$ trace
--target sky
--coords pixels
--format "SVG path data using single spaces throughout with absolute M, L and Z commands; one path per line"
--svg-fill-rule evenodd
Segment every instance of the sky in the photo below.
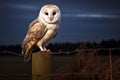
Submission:
M 120 39 L 120 1 L 118 0 L 0 0 L 0 45 L 15 44 L 21 44 L 26 34 L 28 29 L 28 25 L 35 19 L 37 18 L 41 7 L 46 4 L 55 4 L 59 6 L 61 11 L 62 15 L 60 26 L 60 28 L 57 35 L 51 42 L 69 42 L 90 41 L 94 41 L 98 42 L 104 39 L 104 40 L 113 39 Z

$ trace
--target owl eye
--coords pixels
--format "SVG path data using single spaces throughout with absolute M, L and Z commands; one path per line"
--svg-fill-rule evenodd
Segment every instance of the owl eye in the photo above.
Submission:
M 45 15 L 48 15 L 47 11 L 46 13 L 45 11 Z
M 55 13 L 57 12 L 53 12 L 53 15 L 57 14 Z

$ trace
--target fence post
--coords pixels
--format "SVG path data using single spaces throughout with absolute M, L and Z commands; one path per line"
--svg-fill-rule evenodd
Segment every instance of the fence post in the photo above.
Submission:
M 52 56 L 51 52 L 35 52 L 37 53 L 33 53 L 32 56 L 32 80 L 50 80 L 51 77 L 47 74 L 51 74 L 52 72 Z
M 111 54 L 112 56 L 111 51 L 111 49 L 109 49 L 110 59 L 110 80 L 113 80 L 112 74 L 113 76 L 112 69 L 112 59 Z

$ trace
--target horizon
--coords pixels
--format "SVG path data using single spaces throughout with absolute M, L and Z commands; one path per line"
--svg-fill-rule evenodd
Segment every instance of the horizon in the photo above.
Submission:
M 85 43 L 83 44 L 87 43 L 94 44 L 92 43 L 101 44 L 103 42 L 112 42 L 110 41 L 120 42 L 120 39 L 107 39 L 109 40 L 105 39 L 107 40 L 104 39 L 98 42 L 96 41 L 75 41 L 71 42 L 73 41 L 60 42 L 50 42 L 47 44 L 45 45 L 48 46 L 50 44 L 67 44 L 65 43 L 72 44 L 76 44 Z M 21 46 L 21 42 L 20 44 L 16 43 L 18 44 L 0 44 L 0 46 Z

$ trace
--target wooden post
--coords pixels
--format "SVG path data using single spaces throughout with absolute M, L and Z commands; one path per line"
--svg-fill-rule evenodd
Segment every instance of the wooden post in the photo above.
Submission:
M 47 74 L 51 74 L 52 72 L 52 56 L 51 52 L 36 52 L 38 53 L 33 53 L 32 56 L 32 80 L 49 80 L 52 78 Z
M 113 80 L 112 74 L 113 76 L 112 69 L 112 59 L 111 54 L 112 56 L 111 52 L 111 48 L 109 51 L 110 55 L 110 80 Z

